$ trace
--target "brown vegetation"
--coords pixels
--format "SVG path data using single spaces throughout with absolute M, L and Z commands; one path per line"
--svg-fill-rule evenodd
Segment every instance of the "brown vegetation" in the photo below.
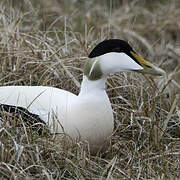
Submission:
M 59 142 L 49 133 L 46 126 L 42 135 L 38 135 L 23 123 L 21 117 L 14 117 L 8 114 L 2 114 L 5 120 L 0 129 L 0 178 L 5 179 L 53 179 L 180 179 L 180 106 L 178 94 L 180 90 L 178 75 L 180 54 L 179 48 L 180 44 L 180 4 L 179 0 L 155 1 L 95 1 L 88 1 L 68 0 L 63 2 L 59 1 L 37 0 L 1 0 L 0 5 L 0 86 L 19 85 L 44 85 L 58 87 L 78 94 L 82 75 L 82 68 L 88 54 L 97 43 L 108 38 L 116 38 L 128 40 L 141 55 L 162 68 L 167 72 L 167 77 L 156 78 L 134 73 L 126 73 L 116 74 L 108 78 L 107 89 L 113 107 L 115 120 L 115 130 L 111 140 L 111 145 L 105 153 L 92 156 L 84 151 L 80 143 L 67 143 L 67 141 Z

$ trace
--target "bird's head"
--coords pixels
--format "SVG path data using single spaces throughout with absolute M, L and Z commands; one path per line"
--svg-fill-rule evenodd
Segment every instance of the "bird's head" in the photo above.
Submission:
M 93 49 L 89 55 L 89 59 L 86 61 L 84 69 L 84 74 L 88 79 L 93 80 L 97 80 L 112 73 L 121 72 L 129 72 L 134 71 L 143 73 L 156 75 L 161 76 L 165 74 L 164 70 L 161 69 L 152 64 L 144 59 L 133 50 L 133 49 L 126 41 L 117 39 L 110 39 L 104 41 L 100 43 Z

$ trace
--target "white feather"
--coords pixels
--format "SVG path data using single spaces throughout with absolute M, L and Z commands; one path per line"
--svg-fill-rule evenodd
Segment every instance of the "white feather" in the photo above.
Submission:
M 100 69 L 104 75 L 99 79 L 94 81 L 88 80 L 87 76 L 84 76 L 79 95 L 77 96 L 67 91 L 51 87 L 41 86 L 18 86 L 0 87 L 0 103 L 5 104 L 27 108 L 30 112 L 38 115 L 50 128 L 51 132 L 60 133 L 64 132 L 71 136 L 71 137 L 75 139 L 80 137 L 86 140 L 90 143 L 91 150 L 94 150 L 101 146 L 108 137 L 112 134 L 114 125 L 113 120 L 113 115 L 111 105 L 108 97 L 105 91 L 105 84 L 107 75 L 111 73 L 125 71 L 130 71 L 140 69 L 144 69 L 139 65 L 127 55 L 123 53 L 109 53 L 99 57 L 94 63 L 91 69 L 93 69 L 97 61 L 101 62 L 100 63 Z
M 133 70 L 142 70 L 143 68 L 143 67 L 136 63 L 134 60 L 124 53 L 120 53 L 112 52 L 103 55 L 99 57 L 100 59 L 101 64 L 101 68 L 104 74 L 109 75 L 110 73 L 123 72 L 129 72 Z
M 110 136 L 113 130 L 113 118 L 111 106 L 108 98 L 106 94 L 104 89 L 100 89 L 96 88 L 88 92 L 84 93 L 83 87 L 81 93 L 77 96 L 67 91 L 66 91 L 51 87 L 39 86 L 29 87 L 31 86 L 10 86 L 8 87 L 0 87 L 0 103 L 5 104 L 27 108 L 30 112 L 38 115 L 49 127 L 52 132 L 59 133 L 63 133 L 64 131 L 74 139 L 81 137 L 83 139 L 88 141 L 94 149 L 101 146 L 108 136 Z M 84 77 L 86 82 L 83 86 L 88 86 L 89 81 Z

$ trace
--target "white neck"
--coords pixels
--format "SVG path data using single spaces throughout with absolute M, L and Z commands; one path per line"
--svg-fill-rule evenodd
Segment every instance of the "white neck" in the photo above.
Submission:
M 99 57 L 90 59 L 85 63 L 83 80 L 81 86 L 80 95 L 94 91 L 92 92 L 96 93 L 99 90 L 105 90 L 105 83 L 108 75 L 112 73 L 121 72 L 125 72 L 135 70 L 143 69 L 140 65 L 136 63 L 133 59 L 124 53 L 119 53 L 111 52 L 113 53 L 108 53 L 103 55 Z
M 84 74 L 83 76 L 83 80 L 81 86 L 80 92 L 79 95 L 84 95 L 86 93 L 93 92 L 91 91 L 96 91 L 100 90 L 105 91 L 105 84 L 107 77 L 105 76 L 100 79 L 96 80 L 89 80 Z

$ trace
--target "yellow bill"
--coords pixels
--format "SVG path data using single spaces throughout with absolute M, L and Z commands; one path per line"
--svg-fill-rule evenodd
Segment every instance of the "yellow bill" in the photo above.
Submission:
M 158 67 L 157 67 L 144 59 L 140 56 L 135 53 L 136 52 L 131 51 L 130 52 L 132 55 L 136 60 L 143 68 L 142 70 L 135 70 L 138 72 L 145 74 L 150 74 L 158 76 L 164 76 L 166 74 L 165 71 Z

